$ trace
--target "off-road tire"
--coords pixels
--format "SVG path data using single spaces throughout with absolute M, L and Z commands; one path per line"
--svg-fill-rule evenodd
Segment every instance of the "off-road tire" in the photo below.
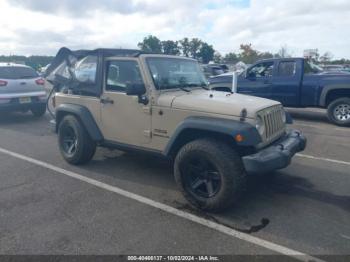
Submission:
M 58 132 L 58 141 L 59 147 L 61 154 L 66 161 L 71 164 L 76 165 L 81 165 L 86 163 L 90 161 L 93 157 L 96 151 L 96 143 L 92 140 L 85 127 L 81 123 L 78 118 L 72 115 L 69 115 L 64 117 L 61 121 L 59 125 Z M 73 130 L 75 134 L 77 143 L 76 144 L 76 149 L 74 153 L 68 154 L 64 148 L 63 140 L 64 138 L 64 130 L 67 128 Z
M 223 142 L 215 139 L 208 138 L 196 140 L 187 144 L 182 147 L 175 158 L 174 167 L 174 171 L 175 179 L 181 191 L 187 200 L 195 207 L 203 210 L 215 212 L 221 211 L 233 205 L 239 198 L 246 188 L 246 173 L 240 156 L 235 151 L 235 150 Z M 190 190 L 186 189 L 186 185 L 182 164 L 187 159 L 194 155 L 198 155 L 204 159 L 208 160 L 215 166 L 219 173 L 221 178 L 221 186 L 218 192 L 212 198 L 204 198 L 194 194 Z
M 42 105 L 35 107 L 31 108 L 31 110 L 32 114 L 36 117 L 42 117 L 46 112 L 46 105 Z
M 342 121 L 336 118 L 335 113 L 336 108 L 342 105 L 348 105 L 349 109 L 350 107 L 350 98 L 343 97 L 345 98 L 340 98 L 335 100 L 331 103 L 329 105 L 327 110 L 327 114 L 330 121 L 335 124 L 339 126 L 350 126 L 350 118 L 347 120 Z

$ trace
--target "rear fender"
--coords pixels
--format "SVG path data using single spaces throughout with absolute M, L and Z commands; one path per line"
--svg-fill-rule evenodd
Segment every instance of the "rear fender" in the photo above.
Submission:
M 60 104 L 56 109 L 56 133 L 58 130 L 58 128 L 61 120 L 68 114 L 70 114 L 76 116 L 81 122 L 86 129 L 92 139 L 97 142 L 100 142 L 104 140 L 103 136 L 91 113 L 88 108 L 85 107 L 80 105 L 68 104 Z

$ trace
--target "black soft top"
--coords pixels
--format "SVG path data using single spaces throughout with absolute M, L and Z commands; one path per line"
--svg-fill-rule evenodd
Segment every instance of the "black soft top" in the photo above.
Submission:
M 111 49 L 103 48 L 92 50 L 79 50 L 73 51 L 65 47 L 60 49 L 50 65 L 44 73 L 44 77 L 53 84 L 56 89 L 60 89 L 63 87 L 70 89 L 74 92 L 81 94 L 95 96 L 100 96 L 102 89 L 102 83 L 104 70 L 103 65 L 106 58 L 111 57 L 137 57 L 142 54 L 146 54 L 147 53 L 134 49 Z M 81 61 L 89 57 L 95 58 L 96 69 L 94 69 L 96 72 L 94 81 L 80 82 L 72 74 L 78 61 Z

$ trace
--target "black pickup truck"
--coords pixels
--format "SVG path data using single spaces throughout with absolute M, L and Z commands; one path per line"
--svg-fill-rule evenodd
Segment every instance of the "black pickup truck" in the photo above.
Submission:
M 316 65 L 302 58 L 290 58 L 286 59 L 271 59 L 259 61 L 250 67 L 244 72 L 238 76 L 238 93 L 262 97 L 279 101 L 286 107 L 291 107 L 302 108 L 311 107 L 326 108 L 328 111 L 328 116 L 330 121 L 340 126 L 350 126 L 350 74 L 345 72 L 326 72 Z M 209 79 L 212 89 L 222 91 L 232 91 L 232 74 L 224 74 L 224 75 L 213 77 Z

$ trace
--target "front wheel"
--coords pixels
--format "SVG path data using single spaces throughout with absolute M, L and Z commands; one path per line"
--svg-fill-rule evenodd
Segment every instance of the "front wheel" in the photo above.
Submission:
M 331 103 L 328 107 L 328 117 L 331 122 L 337 125 L 342 126 L 350 126 L 350 98 L 339 98 Z
M 59 146 L 61 154 L 66 161 L 71 164 L 76 165 L 84 164 L 90 161 L 94 155 L 96 150 L 96 144 L 91 138 L 85 128 L 77 118 L 71 115 L 68 115 L 63 118 L 59 125 L 58 132 L 58 138 Z
M 186 199 L 193 205 L 198 208 L 209 211 L 219 211 L 229 207 L 237 201 L 239 197 L 246 187 L 246 173 L 240 156 L 230 147 L 221 141 L 212 139 L 200 139 L 186 144 L 179 152 L 176 157 L 174 167 L 175 179 Z

